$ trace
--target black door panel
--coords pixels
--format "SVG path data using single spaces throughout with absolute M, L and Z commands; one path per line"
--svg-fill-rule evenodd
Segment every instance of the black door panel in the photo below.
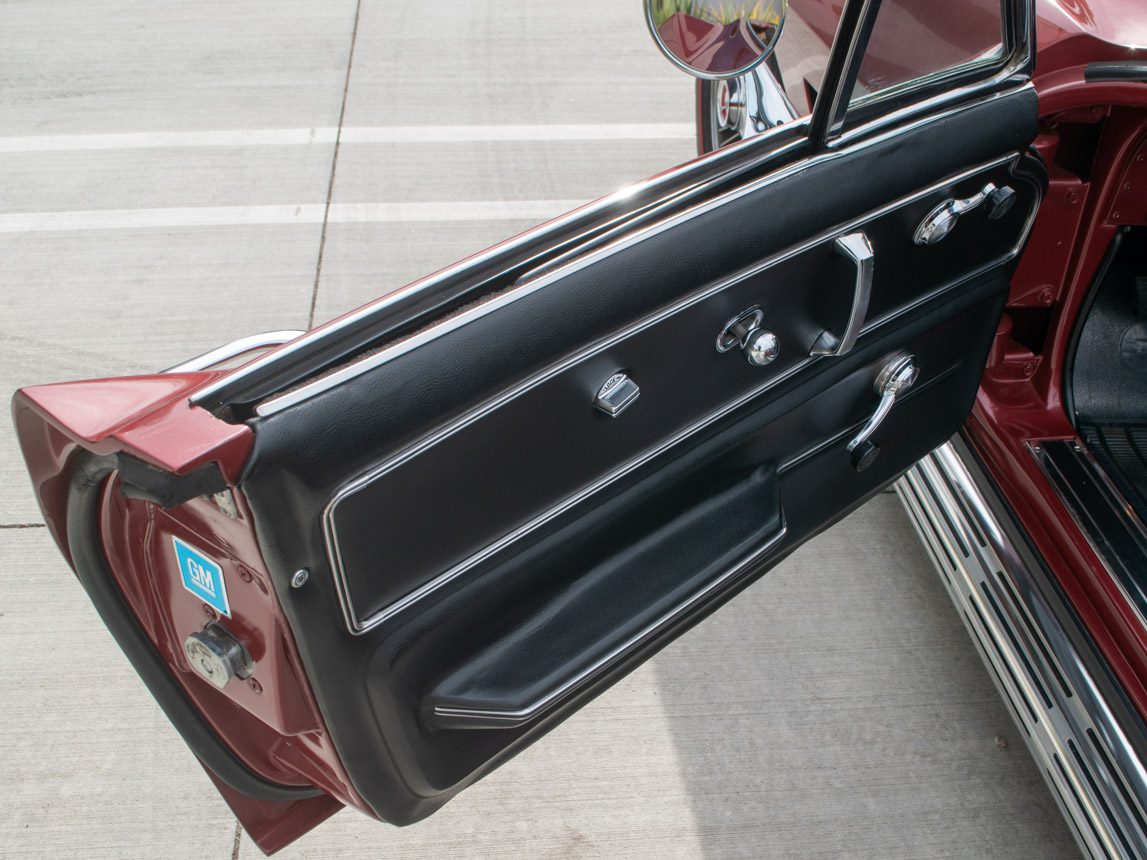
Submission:
M 639 466 L 645 460 L 784 382 L 790 375 L 812 369 L 811 349 L 824 329 L 842 332 L 854 298 L 856 267 L 834 251 L 831 237 L 707 286 L 676 304 L 537 374 L 413 444 L 339 490 L 324 516 L 329 550 L 350 628 L 367 629 L 474 566 L 490 552 Z M 943 245 L 926 248 L 912 243 L 915 226 L 944 197 L 969 195 L 989 181 L 1007 185 L 1013 160 L 928 191 L 888 212 L 841 229 L 864 231 L 875 248 L 876 264 L 867 331 L 890 325 L 924 296 L 959 286 L 950 280 L 953 272 L 968 273 L 961 261 L 974 259 L 997 264 L 1014 249 L 1030 207 L 1016 207 L 991 230 L 968 228 Z M 713 349 L 716 337 L 728 320 L 750 307 L 761 307 L 764 327 L 778 335 L 780 356 L 767 367 L 753 367 L 735 350 L 722 354 Z M 596 391 L 616 372 L 626 372 L 640 387 L 640 396 L 622 415 L 610 416 L 592 407 Z M 408 500 L 426 495 L 437 499 L 432 515 L 412 510 Z M 525 311 L 509 305 L 503 314 Z
M 454 313 L 408 340 L 387 344 L 329 378 L 304 381 L 254 420 L 256 445 L 243 487 L 323 716 L 359 792 L 381 817 L 402 824 L 422 817 L 548 729 L 746 585 L 811 535 L 845 514 L 950 435 L 968 413 L 1006 294 L 1009 275 L 1041 194 L 1042 171 L 1025 149 L 1035 134 L 1035 95 L 1028 87 L 897 133 L 815 158 L 665 222 Z M 856 272 L 832 247 L 839 234 L 863 230 L 875 248 L 876 269 L 865 329 L 852 352 L 838 357 L 810 357 L 809 348 L 825 328 L 839 332 L 851 308 Z M 921 377 L 874 436 L 881 454 L 865 472 L 854 469 L 845 445 L 877 406 L 873 381 L 887 357 L 903 349 L 914 355 Z M 947 198 L 969 196 L 990 182 L 1015 188 L 1018 203 L 998 222 L 971 212 L 939 246 L 917 247 L 911 237 L 923 216 Z M 780 357 L 765 367 L 752 367 L 738 351 L 718 353 L 714 342 L 727 319 L 755 304 L 780 342 Z M 619 370 L 636 380 L 641 395 L 613 418 L 592 406 L 597 387 Z M 289 577 L 302 567 L 312 574 L 306 589 L 290 589 Z
M 1003 300 L 999 274 L 981 281 L 913 323 L 907 337 L 885 338 L 866 344 L 849 371 L 839 367 L 714 430 L 685 454 L 653 463 L 638 480 L 609 498 L 573 511 L 558 524 L 435 593 L 412 611 L 387 622 L 367 678 L 372 700 L 391 737 L 401 728 L 419 761 L 405 776 L 439 791 L 477 777 L 492 757 L 512 750 L 633 663 L 736 593 L 796 546 L 855 507 L 947 437 L 941 427 L 960 422 L 969 409 Z M 883 451 L 871 469 L 857 473 L 844 449 L 846 435 L 857 429 L 873 407 L 872 380 L 883 357 L 899 346 L 914 352 L 922 369 L 921 379 L 877 435 Z M 629 605 L 650 611 L 615 619 L 608 634 L 584 632 L 597 620 Z M 685 534 L 690 516 L 706 523 L 701 533 Z M 456 711 L 437 716 L 438 704 Z

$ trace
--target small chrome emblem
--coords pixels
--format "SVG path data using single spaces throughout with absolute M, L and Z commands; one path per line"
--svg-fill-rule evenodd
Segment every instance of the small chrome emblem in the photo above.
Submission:
M 640 390 L 637 384 L 624 373 L 616 373 L 605 382 L 598 391 L 594 400 L 594 406 L 612 417 L 619 414 L 637 398 Z

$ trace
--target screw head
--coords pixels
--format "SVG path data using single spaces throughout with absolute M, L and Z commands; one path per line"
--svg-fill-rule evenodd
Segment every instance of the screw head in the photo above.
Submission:
M 301 588 L 306 584 L 309 578 L 309 571 L 304 568 L 296 571 L 292 576 L 290 582 L 292 588 Z

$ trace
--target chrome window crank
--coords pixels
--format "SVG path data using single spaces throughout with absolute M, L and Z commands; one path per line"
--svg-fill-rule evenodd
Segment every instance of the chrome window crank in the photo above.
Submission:
M 900 352 L 889 357 L 876 377 L 874 389 L 880 400 L 874 413 L 847 446 L 853 466 L 859 471 L 863 471 L 874 462 L 879 453 L 879 448 L 869 439 L 888 415 L 899 397 L 912 387 L 919 374 L 919 370 L 915 364 L 912 356 L 906 353 Z
M 925 218 L 915 231 L 914 238 L 915 245 L 933 245 L 944 239 L 953 230 L 961 216 L 972 211 L 986 203 L 989 220 L 995 221 L 1007 214 L 1015 203 L 1016 193 L 1010 186 L 998 187 L 989 181 L 978 194 L 964 199 L 949 199 L 935 207 Z

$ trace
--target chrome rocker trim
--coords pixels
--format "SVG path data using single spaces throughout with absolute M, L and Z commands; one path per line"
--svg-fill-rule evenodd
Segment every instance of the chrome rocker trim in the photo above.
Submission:
M 1004 508 L 966 445 L 957 437 L 917 463 L 894 486 L 991 674 L 1021 730 L 1085 856 L 1093 858 L 1141 858 L 1147 856 L 1147 777 L 1140 754 L 1147 731 L 1110 675 L 1072 609 L 1028 547 L 1009 535 Z

